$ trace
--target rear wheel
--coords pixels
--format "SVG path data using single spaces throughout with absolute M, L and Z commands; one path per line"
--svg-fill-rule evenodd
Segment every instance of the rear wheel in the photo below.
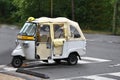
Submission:
M 78 61 L 77 54 L 76 56 L 73 52 L 73 54 L 70 54 L 67 60 L 68 64 L 72 65 L 76 65 Z
M 13 58 L 11 63 L 13 67 L 18 68 L 21 66 L 22 66 L 23 62 L 22 58 L 18 56 L 17 56 L 13 57 Z

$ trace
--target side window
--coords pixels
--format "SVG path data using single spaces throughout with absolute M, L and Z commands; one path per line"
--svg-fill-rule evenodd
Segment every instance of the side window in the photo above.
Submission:
M 64 27 L 63 29 L 64 25 L 65 24 L 55 24 L 53 25 L 54 29 L 54 37 L 55 39 L 60 38 L 64 38 Z
M 74 38 L 80 38 L 81 37 L 79 32 L 78 31 L 74 26 L 70 25 L 71 37 Z
M 40 27 L 40 42 L 50 42 L 47 40 L 51 40 L 49 39 L 50 37 L 50 26 L 46 24 L 42 25 Z

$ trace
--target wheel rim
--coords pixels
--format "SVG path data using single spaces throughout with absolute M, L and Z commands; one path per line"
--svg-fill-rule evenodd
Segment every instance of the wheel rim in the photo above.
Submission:
M 70 64 L 75 64 L 77 60 L 76 59 L 75 57 L 71 57 L 70 62 L 72 63 Z
M 22 62 L 19 58 L 14 58 L 13 63 L 14 66 L 17 67 L 21 66 Z
M 69 64 L 72 64 L 73 65 L 77 63 L 77 59 L 78 60 L 76 55 L 70 55 L 68 60 Z
M 17 67 L 18 66 L 20 65 L 20 60 L 18 59 L 16 59 L 14 63 Z

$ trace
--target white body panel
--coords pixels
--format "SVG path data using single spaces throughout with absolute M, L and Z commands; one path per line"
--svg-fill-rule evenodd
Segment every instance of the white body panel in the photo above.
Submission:
M 68 57 L 70 53 L 75 52 L 76 52 L 81 56 L 85 54 L 86 52 L 86 41 L 82 41 L 78 40 L 75 41 L 73 40 L 69 41 L 64 42 L 64 43 L 61 56 L 52 56 L 52 59 L 60 59 L 67 58 Z M 19 41 L 21 45 L 18 45 L 12 53 L 12 56 L 16 56 L 20 55 L 24 57 L 29 60 L 35 60 L 35 42 L 33 41 Z M 44 59 L 42 58 L 41 60 L 47 60 L 50 55 L 50 52 L 54 53 L 53 52 L 55 51 L 49 51 L 49 55 L 45 58 Z M 27 48 L 23 48 L 25 47 L 21 44 L 26 43 L 27 43 L 29 47 Z M 38 51 L 41 52 L 43 51 Z
M 20 55 L 24 57 L 25 55 L 21 46 L 20 47 L 20 43 L 13 51 L 11 55 L 14 56 L 16 56 Z
M 86 46 L 86 41 L 78 41 L 72 40 L 74 41 L 68 41 L 68 47 L 67 51 L 68 53 L 75 52 L 79 53 L 79 55 L 84 55 L 85 54 Z
M 57 56 L 59 57 L 54 56 L 56 57 L 53 56 L 54 59 L 67 58 L 68 57 L 70 53 L 75 52 L 76 52 L 81 56 L 85 54 L 86 54 L 86 41 L 82 41 L 78 40 L 80 41 L 73 41 L 75 40 L 72 41 L 64 42 L 62 53 L 62 56 Z
M 35 41 L 24 41 L 24 43 L 28 43 L 28 48 L 23 48 L 26 58 L 27 59 L 31 60 L 35 59 Z
M 16 48 L 12 53 L 12 56 L 20 56 L 24 57 L 29 60 L 34 60 L 35 58 L 35 41 L 27 41 L 19 40 L 19 44 Z M 28 47 L 23 46 L 23 44 L 28 44 Z

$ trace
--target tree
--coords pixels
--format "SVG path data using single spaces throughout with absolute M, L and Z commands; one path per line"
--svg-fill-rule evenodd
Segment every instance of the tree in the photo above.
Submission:
M 74 8 L 74 0 L 71 0 L 72 8 L 72 20 L 75 20 Z
M 80 23 L 82 29 L 100 30 L 111 31 L 112 31 L 112 27 L 113 13 L 113 6 L 114 0 L 53 0 L 31 0 L 0 0 L 0 20 L 3 19 L 6 21 L 6 19 L 11 20 L 13 20 L 18 23 L 22 23 L 25 22 L 28 17 L 32 16 L 36 18 L 45 16 L 46 17 L 66 17 L 70 19 L 72 19 Z M 117 16 L 117 23 L 119 26 L 120 20 L 118 20 L 120 16 Z M 54 11 L 53 9 L 54 7 Z
M 118 32 L 119 34 L 120 28 L 120 13 L 119 15 L 120 9 L 120 0 L 114 0 L 113 4 L 114 2 L 113 9 L 114 7 L 113 16 L 113 26 L 112 31 L 115 36 Z
M 113 30 L 112 28 L 113 34 L 117 35 L 116 34 L 117 30 L 116 32 L 117 29 L 116 28 L 117 24 L 116 26 L 117 21 L 116 23 L 117 18 L 116 20 L 117 16 L 117 11 L 118 5 L 117 7 L 118 3 L 117 5 L 118 1 L 116 0 L 114 1 L 114 5 L 113 18 Z
M 11 16 L 15 9 L 15 7 L 12 3 L 12 0 L 0 0 L 0 22 L 10 22 L 8 23 L 12 22 Z
M 31 16 L 36 17 L 46 16 L 50 16 L 49 12 L 50 14 L 50 0 L 31 0 L 33 1 L 29 0 L 14 0 L 13 4 L 17 6 L 18 6 L 18 11 L 14 14 L 16 14 L 21 18 L 19 19 L 23 21 L 22 22 L 26 20 L 27 18 Z
M 78 0 L 80 1 L 76 0 L 75 3 L 76 4 L 75 7 L 76 7 L 75 10 L 76 19 L 80 24 L 81 22 L 82 28 L 86 29 L 99 30 L 109 30 L 107 31 L 111 30 L 111 29 L 112 23 L 111 25 L 112 19 L 112 13 L 113 15 L 112 10 L 113 10 L 112 7 L 111 0 Z

